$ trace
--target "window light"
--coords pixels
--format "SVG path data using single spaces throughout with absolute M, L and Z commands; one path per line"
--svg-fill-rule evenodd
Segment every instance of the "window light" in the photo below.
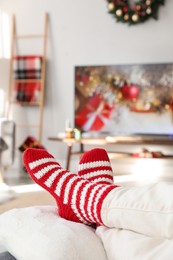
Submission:
M 0 117 L 3 117 L 4 115 L 5 100 L 5 94 L 3 90 L 4 89 L 0 89 Z
M 9 59 L 10 57 L 10 16 L 2 11 L 1 9 L 0 11 L 0 58 L 2 58 Z

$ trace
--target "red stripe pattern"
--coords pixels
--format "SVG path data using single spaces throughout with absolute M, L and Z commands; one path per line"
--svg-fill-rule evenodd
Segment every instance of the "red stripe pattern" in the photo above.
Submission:
M 46 151 L 41 149 L 28 148 L 24 153 L 23 157 L 23 161 L 26 168 L 28 172 L 34 181 L 50 193 L 55 199 L 57 203 L 59 211 L 59 215 L 64 218 L 71 221 L 84 223 L 89 225 L 93 223 L 103 225 L 101 217 L 101 209 L 104 199 L 111 190 L 118 186 L 90 182 L 80 177 L 79 176 L 64 169 L 56 162 L 55 158 Z
M 104 149 L 100 148 L 94 148 L 89 151 L 85 152 L 81 158 L 78 169 L 78 175 L 93 182 L 105 184 L 113 184 L 113 172 L 109 158 L 106 151 Z

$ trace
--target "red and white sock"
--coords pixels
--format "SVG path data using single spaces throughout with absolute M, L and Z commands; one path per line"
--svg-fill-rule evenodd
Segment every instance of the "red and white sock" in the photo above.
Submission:
M 80 162 L 79 161 L 78 174 L 79 176 L 88 180 L 96 183 L 109 184 L 113 184 L 113 173 L 110 161 L 106 151 L 104 149 L 100 148 L 94 148 L 89 151 L 85 152 L 82 156 Z
M 49 192 L 55 199 L 57 203 L 60 216 L 68 220 L 89 224 L 95 223 L 100 225 L 104 225 L 101 218 L 101 210 L 104 199 L 110 191 L 118 187 L 114 185 L 108 185 L 102 184 L 92 183 L 80 177 L 76 174 L 70 172 L 64 169 L 56 162 L 55 158 L 46 151 L 41 149 L 28 148 L 24 153 L 23 157 L 23 161 L 26 168 L 28 172 L 34 181 Z

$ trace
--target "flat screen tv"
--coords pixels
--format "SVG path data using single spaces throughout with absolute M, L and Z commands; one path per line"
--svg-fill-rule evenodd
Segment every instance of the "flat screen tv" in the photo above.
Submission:
M 83 132 L 93 132 L 115 134 L 134 134 L 138 133 L 143 134 L 173 134 L 173 63 L 163 63 L 161 64 L 138 64 L 99 66 L 76 66 L 75 69 L 75 127 L 79 129 Z

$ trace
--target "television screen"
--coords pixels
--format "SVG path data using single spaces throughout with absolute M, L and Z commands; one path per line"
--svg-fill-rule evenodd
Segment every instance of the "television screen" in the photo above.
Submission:
M 160 64 L 141 64 L 98 66 L 75 66 L 75 127 L 84 132 L 89 132 L 93 131 L 101 133 L 126 134 L 134 134 L 138 133 L 145 134 L 173 134 L 173 64 L 167 63 Z

